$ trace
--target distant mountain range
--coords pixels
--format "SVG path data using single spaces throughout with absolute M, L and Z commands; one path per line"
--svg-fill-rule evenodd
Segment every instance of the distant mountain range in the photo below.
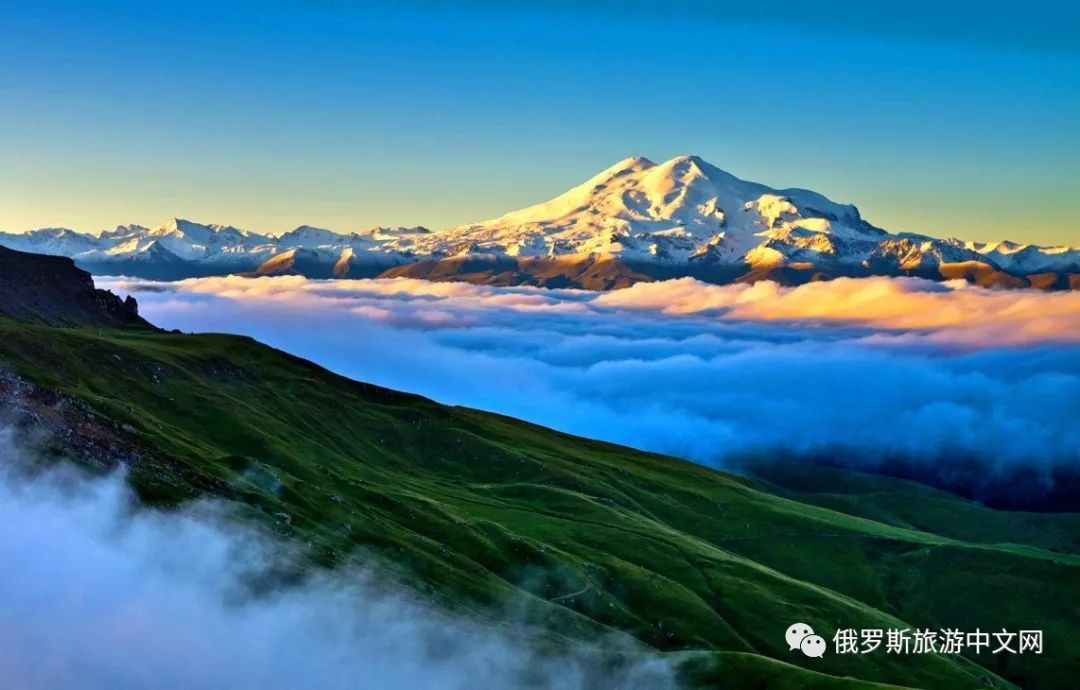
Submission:
M 961 278 L 986 286 L 1080 289 L 1080 247 L 1046 247 L 1008 242 L 980 243 L 908 233 L 890 233 L 867 222 L 853 205 L 841 204 L 805 189 L 777 189 L 740 179 L 694 156 L 679 156 L 659 165 L 641 157 L 627 158 L 553 200 L 488 221 L 435 232 L 421 227 L 376 228 L 362 233 L 342 234 L 305 225 L 279 236 L 263 235 L 232 227 L 174 219 L 155 229 L 129 224 L 95 236 L 63 228 L 46 228 L 23 233 L 0 233 L 0 244 L 14 249 L 72 257 L 79 266 L 94 273 L 168 279 L 227 274 L 299 274 L 315 278 L 397 276 L 489 283 L 612 289 L 645 280 L 690 276 L 716 283 L 772 279 L 789 285 L 841 276 L 914 275 L 939 280 Z

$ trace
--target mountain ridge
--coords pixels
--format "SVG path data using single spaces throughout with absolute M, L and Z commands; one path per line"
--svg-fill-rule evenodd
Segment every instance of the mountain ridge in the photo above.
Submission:
M 346 234 L 306 225 L 278 235 L 264 235 L 225 225 L 202 224 L 175 217 L 156 229 L 135 225 L 119 226 L 96 237 L 61 228 L 46 228 L 22 234 L 0 233 L 0 245 L 22 250 L 69 256 L 90 272 L 166 278 L 243 273 L 260 274 L 295 273 L 315 278 L 401 276 L 498 284 L 528 284 L 608 289 L 639 281 L 688 276 L 718 283 L 767 279 L 789 284 L 841 276 L 914 275 L 938 280 L 963 279 L 987 286 L 1056 289 L 1080 288 L 1080 246 L 1044 246 L 1007 241 L 974 242 L 907 232 L 891 233 L 868 222 L 855 205 L 835 202 L 818 192 L 800 188 L 774 188 L 739 178 L 695 156 L 685 154 L 659 164 L 641 156 L 627 157 L 553 199 L 491 219 L 434 232 L 424 227 L 379 228 Z M 304 262 L 289 261 L 282 254 L 303 249 Z
M 121 298 L 110 291 L 96 288 L 89 273 L 77 268 L 70 258 L 26 253 L 0 247 L 0 317 L 44 323 L 51 325 L 113 327 L 139 326 L 148 328 L 152 327 L 139 316 L 137 302 L 132 296 Z

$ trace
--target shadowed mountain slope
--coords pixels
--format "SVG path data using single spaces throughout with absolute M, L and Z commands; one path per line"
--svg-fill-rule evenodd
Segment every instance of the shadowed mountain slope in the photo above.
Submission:
M 132 297 L 122 300 L 109 291 L 96 289 L 90 274 L 76 267 L 74 261 L 68 258 L 26 253 L 0 247 L 0 316 L 37 321 L 58 325 L 108 326 L 129 325 L 149 326 L 139 317 L 136 302 Z

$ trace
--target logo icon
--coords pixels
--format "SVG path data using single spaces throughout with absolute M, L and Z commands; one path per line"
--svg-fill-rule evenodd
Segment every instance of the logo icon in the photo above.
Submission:
M 816 634 L 810 625 L 803 623 L 794 623 L 788 627 L 785 633 L 785 639 L 789 647 L 789 651 L 799 650 L 808 657 L 817 658 L 823 657 L 826 649 L 826 642 L 822 637 Z

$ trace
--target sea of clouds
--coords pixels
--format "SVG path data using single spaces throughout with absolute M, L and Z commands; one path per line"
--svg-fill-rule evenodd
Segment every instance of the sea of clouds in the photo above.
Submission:
M 111 279 L 98 284 L 139 298 L 143 314 L 161 327 L 247 334 L 351 377 L 530 420 L 563 430 L 727 467 L 750 455 L 831 456 L 859 466 L 906 461 L 925 472 L 936 472 L 952 458 L 1011 487 L 1020 471 L 1049 487 L 1080 462 L 1080 293 L 998 291 L 909 279 L 840 280 L 788 289 L 770 283 L 720 287 L 682 279 L 605 293 L 396 280 L 316 281 L 295 277 L 248 279 L 228 276 L 167 283 Z M 558 655 L 540 652 L 510 619 L 494 625 L 435 609 L 363 563 L 286 586 L 251 590 L 293 550 L 234 520 L 221 505 L 202 504 L 167 513 L 135 507 L 121 475 L 90 479 L 64 467 L 32 474 L 8 430 L 0 429 L 0 677 L 3 686 L 29 690 L 161 688 L 497 688 L 674 687 L 674 672 L 663 662 L 636 659 L 613 667 L 596 659 L 624 650 L 625 640 L 599 641 L 597 650 Z
M 1052 484 L 1054 471 L 1080 467 L 1080 292 L 1002 291 L 909 278 L 842 279 L 787 288 L 771 283 L 718 286 L 687 279 L 645 284 L 607 293 L 430 282 L 405 279 L 321 281 L 290 277 L 218 277 L 163 283 L 119 279 L 99 280 L 101 286 L 138 297 L 142 314 L 159 326 L 184 330 L 243 333 L 353 378 L 427 396 L 436 400 L 499 412 L 572 433 L 665 453 L 716 466 L 733 466 L 742 458 L 772 454 L 822 457 L 859 465 L 903 462 L 942 463 L 951 458 L 990 474 L 1021 467 L 1038 482 Z
M 301 554 L 231 516 L 223 506 L 205 502 L 176 513 L 137 507 L 121 474 L 94 478 L 64 466 L 36 473 L 7 428 L 0 431 L 0 687 L 15 690 L 164 690 L 260 688 L 270 690 L 379 688 L 448 690 L 526 688 L 558 689 L 627 688 L 634 690 L 674 688 L 676 676 L 669 665 L 618 638 L 562 653 L 540 652 L 512 617 L 483 622 L 435 609 L 362 563 L 331 573 L 314 574 L 302 582 L 268 588 L 269 577 Z

